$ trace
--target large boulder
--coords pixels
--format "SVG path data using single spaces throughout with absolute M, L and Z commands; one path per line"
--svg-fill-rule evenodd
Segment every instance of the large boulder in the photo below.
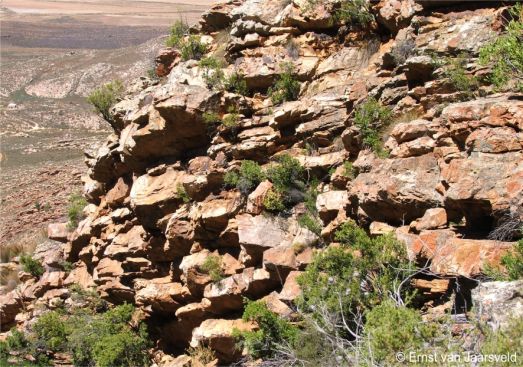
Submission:
M 443 196 L 437 189 L 440 182 L 440 170 L 436 158 L 431 154 L 416 157 L 376 160 L 370 171 L 361 173 L 353 180 L 349 193 L 349 199 L 354 208 L 359 207 L 369 217 L 373 220 L 382 221 L 394 224 L 400 224 L 404 221 L 409 222 L 422 216 L 426 209 L 433 207 L 441 207 L 443 203 Z
M 230 363 L 238 359 L 241 355 L 241 350 L 238 351 L 236 339 L 234 335 L 234 331 L 253 331 L 258 328 L 255 323 L 237 320 L 213 319 L 209 319 L 202 322 L 201 325 L 194 329 L 192 334 L 191 347 L 197 347 L 203 345 L 210 347 L 222 363 Z
M 474 309 L 478 313 L 479 321 L 486 322 L 493 330 L 504 329 L 511 326 L 515 319 L 521 319 L 523 316 L 523 280 L 508 282 L 492 282 L 480 283 L 477 288 L 472 290 L 472 298 Z

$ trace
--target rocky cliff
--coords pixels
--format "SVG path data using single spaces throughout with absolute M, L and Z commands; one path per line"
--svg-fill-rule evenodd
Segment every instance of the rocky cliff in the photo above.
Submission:
M 240 0 L 214 5 L 189 32 L 206 48 L 205 54 L 224 61 L 213 69 L 198 60 L 184 58 L 176 48 L 165 49 L 156 59 L 160 81 L 143 83 L 111 109 L 113 132 L 96 152 L 86 153 L 85 217 L 71 234 L 63 225 L 51 225 L 50 237 L 66 243 L 47 242 L 36 255 L 46 267 L 40 279 L 24 274 L 25 282 L 2 298 L 1 314 L 3 331 L 16 324 L 23 327 L 46 308 L 70 297 L 69 286 L 94 287 L 101 297 L 113 304 L 132 303 L 138 307 L 154 341 L 158 365 L 183 365 L 185 347 L 209 346 L 223 365 L 240 358 L 231 330 L 253 330 L 257 325 L 241 320 L 244 298 L 266 300 L 270 310 L 288 318 L 295 310 L 293 302 L 301 293 L 296 280 L 319 251 L 337 245 L 335 233 L 345 222 L 354 221 L 372 236 L 392 232 L 404 245 L 410 258 L 428 270 L 411 282 L 425 298 L 423 310 L 437 305 L 460 314 L 470 310 L 470 292 L 484 278 L 486 267 L 497 266 L 519 237 L 517 229 L 523 219 L 523 96 L 507 83 L 505 90 L 496 88 L 484 78 L 491 66 L 478 63 L 479 50 L 505 30 L 507 9 L 493 3 L 437 6 L 430 2 L 384 0 L 369 7 L 372 20 L 364 24 L 339 23 L 333 16 L 341 3 L 268 0 Z M 282 189 L 271 170 L 287 161 L 298 162 L 304 176 Z M 269 98 L 284 75 L 291 76 L 300 89 L 293 98 Z M 261 176 L 241 185 L 248 168 L 245 161 L 260 165 Z M 218 77 L 242 79 L 242 89 L 222 87 Z M 372 126 L 380 112 L 387 116 L 387 124 Z M 457 68 L 467 85 L 460 84 L 453 72 Z M 64 260 L 75 265 L 69 273 L 63 269 Z M 378 133 L 377 141 L 369 141 L 369 132 Z M 370 126 L 361 122 L 364 115 L 370 115 Z

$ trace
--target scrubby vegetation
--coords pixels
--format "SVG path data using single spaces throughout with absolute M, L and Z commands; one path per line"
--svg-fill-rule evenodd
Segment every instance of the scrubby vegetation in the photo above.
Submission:
M 48 356 L 43 351 L 52 353 L 63 352 L 70 353 L 73 357 L 74 366 L 114 367 L 119 366 L 125 367 L 144 366 L 150 365 L 147 351 L 149 345 L 147 332 L 143 324 L 132 326 L 131 319 L 135 308 L 127 303 L 106 311 L 98 313 L 96 309 L 88 307 L 76 308 L 66 312 L 62 309 L 55 311 L 49 311 L 41 315 L 37 320 L 29 334 L 25 335 L 14 329 L 6 342 L 0 344 L 3 360 L 7 359 L 10 351 L 18 361 L 18 365 L 29 365 L 22 359 L 26 355 L 36 356 L 35 366 L 45 366 L 50 365 Z
M 366 0 L 348 0 L 343 2 L 342 0 L 340 8 L 335 12 L 335 18 L 339 21 L 350 26 L 356 26 L 365 27 L 374 21 L 374 17 L 370 9 L 370 2 Z
M 192 200 L 191 199 L 187 192 L 182 184 L 178 184 L 176 188 L 176 198 L 183 201 L 184 203 L 188 203 Z
M 190 35 L 182 41 L 179 47 L 182 60 L 186 61 L 192 59 L 197 60 L 201 59 L 207 50 L 207 46 L 201 42 L 200 37 L 194 35 Z
M 24 271 L 38 278 L 43 275 L 45 270 L 41 262 L 35 259 L 30 255 L 21 255 L 20 258 L 20 264 L 21 264 Z
M 179 47 L 183 41 L 184 36 L 188 34 L 189 26 L 186 21 L 180 19 L 175 22 L 172 26 L 170 30 L 170 34 L 166 41 L 166 46 L 171 47 Z
M 222 69 L 224 65 L 220 60 L 212 56 L 208 56 L 201 59 L 198 64 L 203 70 L 203 77 L 208 87 L 212 89 L 219 90 L 223 88 L 224 78 L 225 78 L 224 73 Z
M 110 122 L 114 121 L 110 113 L 110 109 L 118 100 L 123 95 L 124 89 L 122 82 L 118 80 L 116 80 L 106 84 L 95 90 L 88 95 L 87 100 L 103 117 L 106 121 Z
M 243 314 L 243 320 L 248 321 L 254 321 L 258 324 L 259 329 L 255 331 L 250 331 L 244 332 L 234 331 L 241 345 L 247 349 L 250 356 L 254 358 L 267 358 L 273 356 L 277 346 L 289 341 L 291 344 L 297 335 L 298 329 L 268 309 L 266 304 L 262 301 L 248 301 Z
M 259 183 L 265 179 L 265 175 L 260 165 L 253 161 L 248 160 L 244 160 L 241 164 L 239 171 L 231 171 L 226 174 L 224 178 L 224 182 L 227 186 L 232 187 L 236 187 L 242 194 L 247 195 L 253 190 L 254 190 Z
M 523 5 L 518 3 L 509 10 L 510 18 L 506 27 L 506 32 L 498 37 L 494 40 L 480 49 L 480 62 L 485 65 L 492 65 L 492 70 L 488 80 L 499 90 L 503 90 L 512 85 L 521 92 L 523 92 L 523 43 L 521 37 L 523 33 Z
M 469 99 L 473 97 L 475 92 L 479 87 L 479 82 L 477 78 L 467 72 L 466 67 L 469 57 L 465 54 L 461 54 L 454 58 L 446 58 L 444 61 L 445 67 L 444 76 L 448 78 L 452 86 L 455 90 L 464 94 L 465 99 Z
M 365 102 L 357 107 L 355 111 L 354 123 L 360 130 L 363 146 L 372 150 L 378 154 L 378 156 L 386 156 L 387 152 L 383 149 L 381 137 L 381 131 L 391 122 L 392 114 L 391 110 L 387 107 L 383 106 L 374 98 L 368 98 Z
M 69 204 L 67 209 L 68 217 L 68 226 L 70 229 L 74 229 L 78 226 L 79 222 L 83 217 L 83 210 L 87 203 L 86 199 L 81 195 L 73 192 L 69 198 Z
M 272 87 L 268 89 L 268 94 L 274 104 L 279 104 L 286 101 L 291 101 L 296 100 L 299 94 L 300 90 L 300 84 L 298 80 L 296 80 L 295 75 L 294 65 L 291 63 L 282 63 L 280 67 L 282 71 L 278 78 Z
M 245 96 L 247 96 L 249 92 L 245 78 L 243 74 L 239 72 L 234 72 L 224 79 L 224 87 L 226 91 L 234 93 Z
M 222 122 L 223 126 L 227 127 L 228 128 L 236 128 L 240 123 L 240 115 L 237 108 L 234 106 L 230 106 L 227 111 L 228 113 L 223 117 Z
M 493 279 L 498 280 L 514 280 L 523 279 L 523 238 L 517 242 L 512 251 L 509 252 L 502 256 L 500 263 L 504 269 L 500 269 L 499 267 L 487 266 L 485 272 L 487 276 Z
M 208 274 L 213 282 L 218 282 L 224 278 L 224 274 L 222 268 L 222 258 L 218 255 L 209 255 L 204 262 L 200 267 L 200 269 L 203 273 Z

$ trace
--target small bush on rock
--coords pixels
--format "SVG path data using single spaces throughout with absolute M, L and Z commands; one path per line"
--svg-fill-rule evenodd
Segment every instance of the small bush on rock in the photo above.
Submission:
M 203 78 L 209 88 L 212 89 L 219 90 L 223 88 L 224 78 L 224 73 L 222 69 L 223 63 L 215 57 L 210 56 L 204 58 L 199 61 L 199 67 L 203 69 Z
M 186 61 L 192 59 L 196 60 L 200 60 L 203 56 L 207 50 L 207 46 L 201 42 L 200 37 L 195 35 L 191 35 L 182 41 L 179 47 L 182 60 Z
M 118 100 L 123 95 L 124 89 L 122 82 L 118 80 L 114 81 L 106 84 L 95 90 L 88 95 L 87 100 L 103 117 L 106 121 L 110 122 L 114 121 L 110 113 L 110 109 Z
M 235 93 L 240 95 L 247 96 L 249 92 L 246 81 L 243 74 L 238 72 L 233 72 L 229 77 L 225 78 L 224 85 L 225 90 L 229 92 Z
M 515 87 L 518 91 L 523 92 L 523 43 L 521 37 L 523 33 L 523 23 L 522 19 L 523 13 L 523 6 L 519 3 L 510 9 L 510 19 L 506 28 L 506 33 L 500 36 L 480 49 L 480 62 L 485 65 L 489 64 L 492 65 L 492 71 L 489 79 L 498 90 L 503 90 L 510 86 L 512 81 L 515 82 Z
M 370 9 L 370 2 L 366 0 L 346 0 L 341 2 L 341 7 L 336 11 L 335 16 L 337 20 L 341 22 L 350 26 L 355 26 L 366 27 L 375 19 Z
M 206 274 L 208 274 L 213 282 L 217 282 L 223 279 L 224 275 L 222 269 L 222 261 L 220 256 L 214 255 L 209 255 L 205 260 L 203 264 L 201 265 L 200 270 Z
M 321 233 L 322 227 L 318 220 L 314 218 L 314 217 L 307 213 L 302 215 L 298 218 L 298 224 L 302 227 L 306 228 L 312 232 L 318 235 L 322 234 Z
M 379 155 L 377 156 L 386 156 L 386 151 L 382 148 L 381 133 L 382 129 L 388 125 L 391 121 L 392 113 L 390 109 L 381 105 L 375 98 L 368 98 L 364 103 L 357 107 L 355 112 L 354 123 L 360 130 L 362 137 L 364 147 L 371 149 Z
M 282 71 L 272 88 L 269 88 L 268 93 L 271 99 L 274 104 L 279 104 L 286 101 L 291 101 L 296 100 L 299 94 L 300 90 L 300 84 L 295 78 L 295 74 L 294 67 L 292 63 L 284 63 L 280 66 Z
M 242 318 L 246 321 L 253 321 L 258 324 L 259 330 L 255 331 L 240 332 L 235 331 L 235 335 L 253 358 L 271 357 L 277 345 L 286 342 L 292 343 L 296 337 L 298 332 L 297 328 L 268 309 L 266 304 L 262 301 L 249 301 L 246 306 Z
M 30 255 L 21 255 L 20 258 L 20 263 L 22 267 L 25 272 L 29 273 L 35 277 L 39 278 L 40 277 L 44 274 L 45 270 L 43 266 L 40 261 L 36 260 Z
M 231 187 L 235 187 L 240 190 L 241 194 L 247 195 L 258 186 L 259 183 L 265 179 L 265 175 L 260 165 L 253 161 L 248 160 L 244 160 L 241 164 L 239 171 L 231 171 L 226 174 L 224 178 L 224 182 L 227 186 Z
M 87 204 L 87 202 L 83 196 L 79 194 L 73 194 L 69 197 L 68 214 L 68 220 L 69 218 L 68 226 L 71 230 L 77 227 L 79 222 L 83 217 L 83 213 L 82 212 L 84 208 Z
M 282 195 L 279 191 L 271 189 L 267 193 L 263 201 L 263 205 L 266 210 L 272 212 L 280 212 L 286 209 L 286 207 L 283 201 Z
M 467 59 L 468 59 L 466 54 L 461 54 L 454 58 L 447 58 L 445 61 L 446 68 L 444 74 L 444 76 L 448 78 L 454 89 L 464 93 L 466 99 L 470 99 L 474 96 L 474 92 L 478 89 L 479 83 L 477 79 L 473 76 L 468 74 L 466 69 Z
M 185 203 L 189 203 L 191 200 L 187 192 L 182 184 L 178 184 L 176 190 L 176 198 L 183 201 Z
M 488 355 L 495 356 L 507 355 L 511 356 L 516 353 L 516 359 L 515 363 L 507 363 L 516 366 L 521 366 L 523 363 L 523 357 L 519 351 L 521 350 L 521 343 L 523 332 L 523 318 L 519 317 L 510 319 L 507 326 L 503 328 L 499 328 L 497 331 L 493 331 L 485 327 L 486 335 L 484 343 L 481 345 L 480 354 L 488 356 Z M 492 366 L 492 361 L 483 361 L 480 365 L 485 367 Z
M 166 41 L 166 46 L 171 47 L 180 47 L 184 37 L 189 31 L 189 26 L 186 21 L 180 20 L 176 21 L 173 25 L 170 30 L 170 34 Z

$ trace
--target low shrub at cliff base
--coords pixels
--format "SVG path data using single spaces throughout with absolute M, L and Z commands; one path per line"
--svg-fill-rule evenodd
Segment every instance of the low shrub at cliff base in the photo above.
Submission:
M 30 255 L 21 255 L 20 258 L 20 263 L 22 267 L 25 272 L 29 273 L 35 277 L 39 278 L 40 277 L 44 274 L 45 270 L 43 266 L 40 261 L 36 260 Z
M 499 90 L 507 89 L 507 86 L 514 85 L 518 91 L 523 92 L 523 44 L 522 40 L 523 28 L 523 5 L 519 3 L 510 9 L 510 18 L 506 27 L 506 33 L 500 36 L 480 49 L 480 63 L 493 66 L 489 78 L 490 82 Z
M 354 125 L 359 128 L 362 136 L 363 147 L 371 149 L 379 156 L 383 157 L 387 155 L 387 152 L 383 149 L 381 137 L 381 131 L 391 122 L 392 112 L 388 107 L 382 106 L 375 98 L 368 98 L 365 102 L 356 108 L 354 119 Z
M 75 229 L 78 225 L 80 220 L 83 219 L 83 210 L 87 204 L 86 199 L 82 195 L 78 194 L 72 194 L 69 198 L 69 202 L 67 210 L 68 218 L 69 219 L 68 224 L 68 229 Z
M 439 332 L 438 327 L 435 323 L 427 323 L 423 322 L 420 312 L 403 306 L 399 306 L 390 300 L 387 300 L 370 310 L 365 316 L 365 320 L 363 336 L 366 345 L 362 349 L 365 355 L 364 359 L 376 361 L 379 365 L 399 365 L 396 354 L 399 352 L 413 352 L 421 355 L 428 352 L 427 346 L 431 344 Z
M 61 352 L 72 354 L 74 366 L 121 367 L 147 366 L 149 362 L 147 351 L 149 344 L 145 325 L 141 324 L 134 328 L 130 326 L 134 305 L 124 304 L 113 308 L 103 313 L 97 313 L 89 308 L 74 309 L 69 313 L 62 311 L 49 311 L 40 316 L 34 325 L 32 333 L 24 337 L 25 343 L 20 343 L 8 348 L 12 351 L 20 352 L 20 355 L 29 354 L 34 356 L 37 352 L 44 356 L 47 351 L 52 353 Z M 39 365 L 45 366 L 50 364 L 42 357 Z M 20 365 L 24 365 L 24 361 L 20 361 Z
M 298 280 L 303 292 L 301 298 L 298 303 L 305 312 L 315 312 L 319 305 L 324 305 L 327 311 L 337 313 L 345 313 L 349 319 L 352 312 L 364 312 L 379 304 L 389 298 L 390 294 L 396 294 L 407 300 L 411 295 L 407 285 L 400 289 L 399 285 L 404 279 L 415 271 L 414 265 L 408 260 L 404 246 L 391 235 L 387 235 L 371 238 L 364 231 L 352 222 L 345 222 L 335 234 L 335 241 L 343 245 L 339 247 L 331 247 L 318 254 Z
M 523 356 L 521 352 L 523 331 L 523 318 L 517 317 L 509 320 L 506 326 L 495 331 L 492 330 L 487 327 L 482 328 L 486 332 L 485 339 L 481 346 L 480 351 L 480 355 L 490 356 L 511 355 L 516 354 L 516 362 L 505 363 L 506 365 L 517 366 L 523 366 Z M 481 366 L 493 366 L 492 361 L 482 361 Z
M 300 84 L 295 78 L 295 72 L 294 67 L 292 63 L 283 63 L 281 66 L 282 72 L 272 87 L 268 89 L 268 94 L 274 104 L 279 104 L 286 101 L 293 101 L 297 99 L 300 91 Z
M 277 346 L 286 343 L 292 344 L 298 333 L 298 328 L 287 321 L 281 318 L 276 314 L 268 309 L 264 301 L 248 301 L 242 317 L 246 321 L 253 321 L 257 323 L 259 329 L 255 331 L 251 331 L 241 332 L 235 329 L 234 334 L 239 341 L 241 346 L 246 348 L 251 357 L 256 358 L 271 357 L 276 349 Z
M 87 100 L 103 117 L 106 121 L 110 122 L 114 121 L 109 111 L 112 106 L 123 96 L 124 88 L 122 82 L 118 80 L 116 80 L 106 84 L 95 90 L 88 95 Z

